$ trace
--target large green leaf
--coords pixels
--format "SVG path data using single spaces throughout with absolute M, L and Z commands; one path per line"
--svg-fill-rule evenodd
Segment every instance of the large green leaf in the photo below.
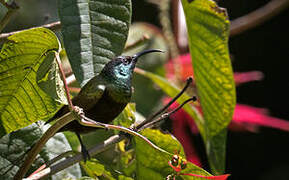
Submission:
M 62 104 L 68 104 L 67 99 L 65 93 L 63 80 L 62 82 L 61 77 L 59 70 L 59 67 L 56 61 L 56 56 L 55 52 L 49 52 L 47 53 L 46 54 L 46 58 L 44 62 L 42 63 L 38 69 L 36 78 L 38 86 L 45 92 L 49 95 L 56 101 Z
M 4 136 L 0 140 L 0 179 L 13 179 L 13 178 L 17 171 L 24 161 L 24 157 L 26 153 L 38 140 L 43 134 L 43 130 L 36 124 L 33 124 L 29 126 Z M 62 153 L 71 149 L 68 143 L 63 134 L 59 133 L 57 135 L 50 139 L 45 147 L 41 152 L 38 157 L 32 165 L 28 173 L 29 174 L 34 171 L 46 162 Z M 52 176 L 52 180 L 56 179 L 71 178 L 76 178 L 81 176 L 81 173 L 79 165 L 74 165 L 68 168 L 63 171 Z
M 226 128 L 232 118 L 233 113 L 236 101 L 235 92 L 235 88 L 232 69 L 228 49 L 229 25 L 229 20 L 225 9 L 218 7 L 214 1 L 208 0 L 193 0 L 195 1 L 182 0 L 182 3 L 186 18 L 189 39 L 190 51 L 192 59 L 195 79 L 196 84 L 205 122 L 205 142 L 212 170 L 216 173 L 221 173 L 224 169 L 225 158 L 224 154 L 225 150 L 226 134 Z
M 161 148 L 165 150 L 170 153 L 165 153 L 157 150 L 153 148 L 140 138 L 134 138 L 135 140 L 136 161 L 137 165 L 136 167 L 137 179 L 141 179 L 143 180 L 148 179 L 152 179 L 156 180 L 161 179 L 165 179 L 169 175 L 174 173 L 175 171 L 169 166 L 168 162 L 172 159 L 172 155 L 179 151 L 180 152 L 180 156 L 184 157 L 184 153 L 183 149 L 181 145 L 172 135 L 168 134 L 164 134 L 158 130 L 146 129 L 140 133 L 148 138 L 148 139 Z M 211 176 L 210 174 L 201 168 L 190 163 L 188 169 L 186 169 L 186 173 L 191 172 L 189 173 L 207 176 Z M 185 177 L 185 179 L 196 179 L 198 178 L 192 177 Z
M 35 124 L 32 125 L 11 133 L 4 136 L 0 139 L 0 177 L 4 179 L 13 179 L 14 176 L 18 170 L 20 165 L 23 163 L 25 153 L 30 149 L 32 145 L 36 143 L 39 138 L 41 137 L 42 133 L 41 129 Z M 45 162 L 49 160 L 49 158 L 47 152 L 43 151 L 40 154 L 39 158 L 35 161 L 31 168 L 32 171 L 29 171 L 29 173 L 33 172 L 33 170 L 35 170 Z
M 116 56 L 121 54 L 123 50 L 126 41 L 131 19 L 131 1 L 129 0 L 72 0 L 59 0 L 59 14 L 62 26 L 63 37 L 65 48 L 73 70 L 77 80 L 80 84 L 82 86 L 91 78 L 101 71 L 101 70 L 106 63 Z
M 212 164 L 211 167 L 214 173 L 215 172 L 220 172 L 220 175 L 224 169 L 225 151 L 226 129 L 224 129 L 217 134 L 213 136 L 207 138 L 207 134 L 210 134 L 209 129 L 206 127 L 207 121 L 204 121 L 204 119 L 200 113 L 193 105 L 188 104 L 183 107 L 183 108 L 194 120 L 205 142 L 207 152 L 209 160 Z M 150 79 L 156 84 L 167 94 L 171 97 L 173 97 L 177 95 L 181 90 L 173 84 L 164 78 L 152 73 L 143 70 L 139 71 L 136 72 L 138 72 L 146 77 Z M 186 93 L 185 93 L 176 101 L 180 104 L 186 100 L 190 98 L 190 96 Z
M 57 38 L 53 32 L 44 28 L 36 28 L 17 33 L 9 37 L 8 38 L 6 43 L 4 44 L 0 53 L 0 137 L 8 133 L 26 126 L 41 119 L 45 120 L 51 116 L 51 113 L 57 109 L 58 105 L 54 100 L 39 88 L 36 82 L 37 72 L 40 65 L 44 60 L 48 52 L 53 51 L 59 51 L 59 43 Z
M 111 180 L 115 180 L 115 179 L 111 173 L 112 170 L 107 170 L 106 167 L 97 160 L 95 159 L 91 159 L 85 163 L 83 162 L 80 163 L 82 167 L 89 176 L 94 178 L 97 179 L 99 178 L 97 177 L 105 177 L 105 179 Z

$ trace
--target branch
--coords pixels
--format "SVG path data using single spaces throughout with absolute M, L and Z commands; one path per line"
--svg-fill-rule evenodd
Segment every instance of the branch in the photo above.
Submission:
M 289 6 L 289 0 L 272 0 L 264 6 L 244 16 L 238 18 L 232 21 L 231 20 L 230 36 L 234 36 L 239 34 L 247 30 L 255 27 L 262 24 L 263 23 L 267 20 L 275 16 L 285 9 Z
M 64 89 L 65 91 L 66 97 L 68 104 L 69 109 L 72 110 L 74 107 L 71 100 L 68 87 L 66 80 L 66 79 L 62 66 L 61 61 L 59 56 L 59 52 L 55 52 L 56 61 L 58 65 L 59 69 L 59 72 L 64 85 Z
M 86 126 L 98 128 L 118 130 L 141 138 L 151 146 L 159 151 L 169 153 L 154 144 L 148 139 L 137 132 L 125 127 L 108 124 L 103 123 L 95 121 L 89 118 L 88 118 L 81 114 L 76 115 L 74 110 L 72 111 L 62 117 L 58 120 L 56 120 L 56 123 L 47 130 L 37 143 L 33 147 L 29 152 L 22 166 L 17 173 L 14 178 L 14 180 L 19 180 L 23 178 L 33 162 L 36 156 L 41 150 L 48 140 L 60 129 L 73 120 L 78 119 L 81 125 Z M 25 180 L 34 179 L 38 179 L 48 175 L 57 173 L 57 172 L 66 168 L 74 164 L 83 160 L 83 154 L 79 153 L 72 157 L 65 160 L 54 166 L 46 168 L 47 164 L 42 166 L 28 178 Z M 92 156 L 106 150 L 109 146 L 119 142 L 125 137 L 125 134 L 113 136 L 108 139 L 102 143 L 88 150 L 89 155 Z
M 55 22 L 48 24 L 40 26 L 37 27 L 42 27 L 47 28 L 53 31 L 56 31 L 61 29 L 61 25 L 60 21 L 56 21 L 58 22 Z M 21 31 L 16 31 L 8 33 L 4 33 L 0 34 L 0 43 L 5 41 L 7 38 L 8 37 L 16 33 L 23 31 L 24 30 L 19 30 Z M 33 28 L 29 28 L 29 29 L 38 28 L 36 27 L 31 27 Z
M 154 125 L 167 118 L 171 115 L 178 111 L 179 110 L 186 104 L 191 101 L 195 102 L 197 100 L 195 96 L 191 98 L 186 100 L 187 101 L 185 101 L 180 105 L 176 108 L 169 112 L 162 114 L 161 116 L 154 120 L 145 124 L 137 130 L 140 131 L 143 129 L 148 128 L 152 128 Z
M 12 1 L 12 3 L 10 4 L 6 3 L 4 0 L 0 0 L 0 4 L 1 2 L 8 10 L 4 17 L 3 18 L 0 23 L 0 32 L 4 29 L 10 20 L 13 15 L 16 11 L 17 9 L 18 11 L 19 7 L 16 3 L 17 2 Z
M 264 6 L 248 14 L 231 21 L 230 36 L 234 36 L 259 25 L 276 15 L 287 8 L 289 5 L 289 0 L 272 0 Z M 59 21 L 44 25 L 38 27 L 44 27 L 49 29 L 53 31 L 56 31 L 61 29 L 61 25 L 60 21 Z M 21 31 L 22 30 L 18 31 L 13 32 L 0 34 L 0 43 L 4 41 L 9 36 Z M 0 0 L 1 3 L 4 0 Z
M 130 50 L 142 45 L 146 43 L 147 43 L 150 38 L 149 35 L 145 34 L 141 37 L 141 38 L 134 42 L 125 46 L 124 51 L 130 51 Z
M 137 129 L 142 129 L 142 128 L 144 125 L 149 123 L 150 122 L 159 115 L 163 112 L 168 109 L 170 105 L 174 103 L 186 90 L 192 82 L 193 80 L 190 76 L 188 79 L 187 77 L 187 81 L 185 86 L 172 100 L 161 109 L 148 118 L 137 126 Z
M 167 44 L 169 48 L 175 74 L 176 77 L 175 80 L 181 79 L 180 76 L 181 78 L 182 67 L 179 62 L 179 51 L 175 37 L 173 31 L 170 16 L 171 11 L 170 13 L 171 0 L 161 0 L 159 4 L 160 11 L 159 16 L 160 21 L 164 35 L 165 39 L 166 37 Z
M 74 112 L 70 112 L 65 115 L 57 120 L 56 119 L 56 123 L 51 126 L 38 141 L 32 148 L 28 153 L 24 162 L 21 167 L 16 174 L 14 178 L 14 180 L 21 180 L 29 169 L 34 160 L 37 155 L 41 151 L 43 147 L 49 139 L 53 136 L 64 126 L 75 119 L 76 115 L 75 116 Z
M 62 161 L 57 164 L 50 166 L 52 167 L 46 167 L 49 166 L 48 164 L 44 165 L 39 168 L 41 170 L 38 170 L 29 176 L 26 180 L 34 180 L 44 178 L 50 175 L 56 174 L 56 173 L 73 165 L 83 160 L 83 156 L 80 152 L 74 156 L 66 159 Z M 99 128 L 109 129 L 113 129 L 121 131 L 132 135 L 137 136 L 146 141 L 149 145 L 158 150 L 162 152 L 169 153 L 155 145 L 151 142 L 145 137 L 138 133 L 137 132 L 142 129 L 137 129 L 134 131 L 130 129 L 120 126 L 113 125 L 97 122 L 84 116 L 79 117 L 84 119 L 88 122 L 83 123 L 83 121 L 80 122 L 82 125 Z M 89 149 L 88 152 L 90 156 L 93 156 L 106 150 L 113 145 L 121 141 L 125 138 L 125 134 L 118 134 L 120 135 L 115 135 L 110 137 L 102 143 L 95 146 Z M 149 126 L 151 126 L 158 122 L 159 122 L 164 119 L 165 119 L 178 110 L 185 104 L 190 101 L 195 100 L 195 98 L 191 98 L 193 99 L 189 99 L 177 108 L 173 110 L 168 113 L 166 113 L 155 121 L 149 123 Z
M 26 180 L 33 180 L 47 177 L 48 176 L 54 174 L 75 164 L 83 160 L 83 157 L 81 153 L 79 153 L 72 157 L 70 157 L 62 161 L 57 164 L 53 165 L 52 166 L 41 171 L 36 174 L 31 175 L 28 179 L 27 177 Z M 110 137 L 102 143 L 97 145 L 94 147 L 89 149 L 89 154 L 93 156 L 106 150 L 113 145 L 121 141 L 125 138 L 125 135 L 115 135 Z
M 162 113 L 183 94 L 188 87 L 192 83 L 192 78 L 188 78 L 185 86 L 180 93 L 175 96 L 166 106 L 158 111 L 152 116 L 139 125 L 133 130 L 129 128 L 98 122 L 92 119 L 85 117 L 82 113 L 78 118 L 78 120 L 81 125 L 86 126 L 98 128 L 108 129 L 112 129 L 127 133 L 141 138 L 146 142 L 152 147 L 162 152 L 168 153 L 168 152 L 158 147 L 145 137 L 137 133 L 145 128 L 151 127 L 170 116 L 170 115 L 174 113 L 180 109 L 186 104 L 191 101 L 196 101 L 196 97 L 191 98 L 185 101 L 180 105 L 176 108 L 169 112 L 159 115 Z M 27 178 L 27 180 L 31 179 L 39 179 L 56 173 L 82 160 L 83 160 L 83 155 L 79 153 L 75 156 L 67 159 L 53 166 L 49 167 L 46 165 L 41 166 L 37 171 Z M 125 137 L 123 133 L 122 135 L 118 135 L 118 137 L 114 136 L 111 137 L 103 143 L 98 145 L 93 148 L 88 150 L 89 155 L 92 156 L 105 150 L 111 145 L 119 142 Z M 115 139 L 112 141 L 111 139 Z M 157 118 L 155 117 L 160 116 Z M 43 168 L 48 167 L 45 169 Z

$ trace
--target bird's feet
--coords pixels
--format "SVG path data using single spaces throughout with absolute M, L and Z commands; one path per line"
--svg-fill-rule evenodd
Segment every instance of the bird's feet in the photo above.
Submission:
M 89 161 L 91 157 L 90 156 L 88 151 L 84 145 L 81 145 L 81 152 L 85 163 L 88 159 Z
M 90 156 L 88 150 L 87 150 L 85 145 L 84 144 L 80 135 L 78 132 L 75 132 L 78 139 L 80 143 L 81 147 L 81 151 L 84 161 L 85 162 L 90 159 Z
M 81 117 L 85 115 L 84 114 L 83 108 L 77 106 L 73 106 L 73 109 L 72 109 L 77 115 Z

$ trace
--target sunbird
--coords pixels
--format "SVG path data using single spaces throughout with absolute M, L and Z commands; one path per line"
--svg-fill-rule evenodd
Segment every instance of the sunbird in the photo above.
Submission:
M 155 48 L 150 50 L 145 50 L 136 54 L 132 56 L 119 56 L 115 58 L 107 63 L 99 74 L 95 76 L 86 83 L 77 96 L 75 96 L 72 100 L 73 105 L 82 108 L 85 116 L 98 122 L 109 123 L 113 121 L 123 110 L 130 101 L 132 94 L 132 82 L 133 72 L 136 66 L 136 64 L 139 58 L 140 57 L 146 54 L 154 52 L 164 52 Z M 81 145 L 81 151 L 85 161 L 89 158 L 88 152 L 83 142 L 82 142 L 80 134 L 87 133 L 95 130 L 96 128 L 84 126 L 80 124 L 76 119 L 59 130 L 60 131 L 70 131 L 75 132 L 78 138 Z M 65 105 L 49 120 L 46 122 L 48 123 L 56 119 L 61 117 L 70 111 L 67 105 Z

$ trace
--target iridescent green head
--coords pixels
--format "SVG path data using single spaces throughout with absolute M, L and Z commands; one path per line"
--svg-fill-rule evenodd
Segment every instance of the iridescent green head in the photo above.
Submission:
M 118 80 L 125 79 L 131 79 L 133 71 L 138 60 L 138 58 L 142 56 L 143 55 L 154 52 L 163 52 L 163 51 L 155 49 L 150 49 L 152 50 L 146 50 L 138 53 L 132 56 L 119 56 L 117 57 L 113 60 L 107 63 L 103 70 L 102 71 L 105 75 L 109 76 L 114 79 L 120 79 Z

